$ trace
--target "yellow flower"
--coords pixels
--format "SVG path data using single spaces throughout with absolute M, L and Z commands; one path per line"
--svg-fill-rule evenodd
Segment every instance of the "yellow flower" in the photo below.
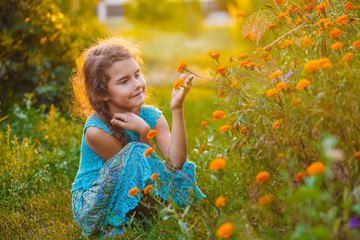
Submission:
M 240 133 L 243 134 L 247 131 L 247 127 L 245 126 L 241 128 Z
M 318 13 L 324 11 L 325 11 L 325 9 L 329 6 L 325 3 L 327 2 L 325 2 L 317 6 L 316 7 L 316 13 Z
M 282 120 L 277 120 L 277 122 L 276 120 L 274 124 L 273 122 L 272 128 L 274 129 L 278 129 L 282 123 Z
M 328 58 L 322 58 L 318 60 L 319 66 L 319 67 L 323 69 L 329 68 L 333 65 L 332 64 Z
M 326 168 L 326 167 L 323 163 L 318 161 L 319 162 L 315 162 L 311 164 L 311 165 L 307 167 L 307 174 L 310 176 L 318 174 L 320 174 L 324 173 L 324 172 Z
M 180 89 L 180 86 L 185 84 L 184 80 L 182 79 L 177 79 L 173 85 L 173 88 L 177 90 Z
M 206 128 L 206 127 L 208 123 L 207 121 L 202 121 L 201 123 L 201 127 L 202 129 Z
M 154 129 L 152 130 L 150 130 L 147 134 L 147 138 L 150 139 L 151 139 L 158 135 L 160 132 Z
M 274 24 L 269 24 L 268 26 L 268 30 L 274 29 L 277 25 L 276 23 L 272 23 Z
M 354 8 L 353 3 L 349 2 L 347 2 L 344 7 L 344 10 L 347 12 L 349 12 L 353 10 Z
M 302 90 L 307 86 L 311 83 L 310 82 L 308 78 L 304 79 L 303 79 L 299 81 L 296 87 L 298 90 Z
M 221 120 L 226 118 L 226 116 L 224 112 L 220 110 L 217 110 L 213 112 L 213 116 L 214 120 Z
M 339 42 L 334 42 L 336 43 L 332 44 L 331 48 L 334 50 L 338 50 L 344 45 L 342 43 L 338 41 Z
M 310 46 L 314 46 L 314 42 L 309 38 L 306 36 L 303 38 L 302 37 L 301 45 L 304 49 L 305 48 L 309 45 Z
M 232 236 L 234 229 L 234 227 L 232 223 L 228 222 L 223 224 L 216 230 L 216 234 L 220 239 L 225 238 L 230 238 Z
M 286 87 L 287 86 L 287 82 L 280 82 L 276 84 L 276 89 L 280 90 L 279 91 Z
M 225 132 L 233 128 L 231 127 L 233 126 L 228 125 L 224 125 L 220 127 L 220 129 L 221 133 Z
M 145 150 L 144 155 L 147 159 L 155 150 L 155 149 L 152 148 L 149 148 Z
M 350 52 L 346 53 L 342 58 L 342 60 L 346 65 L 347 61 L 348 61 L 352 60 L 354 55 L 352 52 Z
M 228 70 L 227 66 L 219 66 L 221 67 L 217 67 L 215 71 L 216 74 L 221 73 L 219 74 L 223 74 Z
M 270 173 L 266 171 L 262 171 L 258 173 L 255 179 L 257 183 L 261 184 L 265 182 L 270 176 Z
M 151 177 L 150 176 L 151 180 L 152 181 L 153 181 L 157 179 L 158 177 L 158 173 L 156 172 L 155 171 Z
M 255 37 L 254 33 L 248 33 L 244 36 L 244 40 L 249 39 L 252 41 L 254 41 L 256 39 L 256 35 Z
M 136 187 L 131 189 L 130 189 L 128 194 L 130 197 L 136 195 L 137 195 L 138 192 L 140 192 L 140 189 Z
M 187 70 L 187 66 L 188 66 L 186 62 L 184 61 L 180 61 L 182 62 L 178 63 L 177 71 L 181 73 L 185 72 Z
M 343 16 L 339 16 L 336 20 L 336 24 L 340 26 L 345 25 L 349 20 L 349 18 L 345 15 L 341 15 Z
M 279 71 L 275 71 L 277 72 L 274 72 L 267 77 L 270 79 L 276 79 L 280 77 L 283 73 L 284 72 Z
M 339 29 L 335 29 L 331 31 L 330 32 L 330 37 L 333 38 L 338 38 L 343 32 Z
M 232 88 L 236 87 L 238 83 L 237 83 L 236 79 L 234 82 L 230 84 L 231 89 Z
M 209 170 L 213 171 L 218 170 L 225 168 L 226 164 L 226 160 L 222 157 L 218 158 L 217 158 L 211 161 L 209 165 Z
M 268 195 L 263 196 L 259 197 L 258 203 L 259 205 L 263 205 L 267 204 L 271 202 L 271 197 Z
M 144 194 L 146 195 L 150 192 L 153 187 L 153 185 L 147 185 L 144 190 Z
M 317 70 L 318 70 L 319 66 L 320 68 L 318 60 L 309 60 L 309 62 L 308 60 L 304 66 L 304 70 L 308 72 L 313 72 Z
M 360 40 L 356 40 L 352 45 L 353 48 L 355 49 L 360 48 Z
M 275 88 L 272 88 L 266 91 L 266 95 L 269 99 L 270 98 L 277 95 L 279 92 L 279 90 Z
M 298 181 L 302 181 L 306 175 L 306 172 L 304 171 L 300 172 L 298 172 L 295 176 L 295 180 Z
M 225 207 L 226 205 L 226 201 L 225 197 L 221 196 L 217 198 L 215 202 L 215 206 L 220 207 Z

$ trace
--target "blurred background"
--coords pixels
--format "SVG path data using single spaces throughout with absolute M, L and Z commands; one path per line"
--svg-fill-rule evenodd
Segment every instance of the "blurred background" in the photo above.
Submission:
M 143 53 L 144 65 L 144 71 L 152 87 L 171 86 L 179 74 L 176 71 L 177 63 L 183 60 L 187 62 L 191 70 L 203 76 L 209 76 L 209 70 L 212 66 L 207 51 L 212 50 L 221 52 L 221 59 L 228 60 L 231 55 L 238 55 L 253 48 L 252 42 L 243 40 L 242 27 L 246 20 L 257 7 L 257 0 L 158 0 L 154 1 L 142 0 L 37 0 L 32 1 L 22 0 L 1 0 L 0 17 L 1 33 L 0 38 L 0 92 L 1 111 L 4 114 L 16 104 L 22 101 L 26 93 L 31 93 L 36 105 L 44 104 L 49 107 L 52 103 L 66 113 L 72 96 L 69 79 L 74 72 L 77 58 L 82 50 L 88 47 L 100 37 L 115 36 L 125 37 L 140 45 Z

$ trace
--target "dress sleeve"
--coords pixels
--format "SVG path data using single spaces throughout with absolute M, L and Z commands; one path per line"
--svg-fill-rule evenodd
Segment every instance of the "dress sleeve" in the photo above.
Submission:
M 96 127 L 101 129 L 110 134 L 112 134 L 111 130 L 110 129 L 102 120 L 97 114 L 92 114 L 87 120 L 85 124 L 84 131 L 84 135 L 86 130 L 86 129 L 91 126 L 92 127 Z
M 152 106 L 143 106 L 143 108 L 141 112 L 141 118 L 143 118 L 146 122 L 149 125 L 150 129 L 154 129 L 155 124 L 157 123 L 157 119 L 159 118 L 162 113 L 160 110 Z

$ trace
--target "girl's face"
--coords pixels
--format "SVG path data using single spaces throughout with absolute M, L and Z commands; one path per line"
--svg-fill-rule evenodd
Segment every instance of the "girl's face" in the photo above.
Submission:
M 108 103 L 112 114 L 119 112 L 132 112 L 136 108 L 140 107 L 144 102 L 145 88 L 146 84 L 145 80 L 141 74 L 139 68 L 137 64 L 133 58 L 128 59 L 114 62 L 111 67 L 107 69 L 107 73 L 110 78 L 107 84 L 109 95 L 105 99 Z

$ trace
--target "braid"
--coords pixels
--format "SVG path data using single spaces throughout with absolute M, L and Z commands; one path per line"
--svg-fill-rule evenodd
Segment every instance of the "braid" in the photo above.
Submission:
M 103 105 L 97 110 L 97 112 L 106 125 L 111 131 L 112 132 L 114 137 L 118 139 L 123 146 L 124 146 L 128 143 L 126 139 L 126 134 L 121 127 L 115 126 L 110 122 L 111 117 L 111 113 L 108 110 L 105 104 L 101 104 Z

